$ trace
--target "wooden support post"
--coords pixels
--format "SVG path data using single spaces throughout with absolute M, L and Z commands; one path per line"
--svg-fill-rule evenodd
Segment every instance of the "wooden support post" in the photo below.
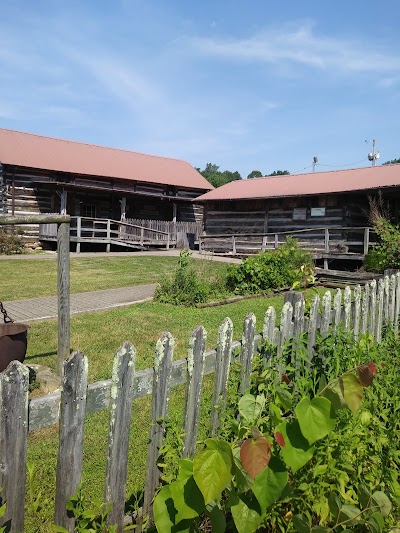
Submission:
M 235 237 L 233 234 L 232 239 L 232 255 L 236 255 L 236 244 Z
M 143 247 L 144 239 L 144 227 L 141 228 L 140 239 L 140 245 L 142 245 Z
M 267 236 L 263 236 L 262 238 L 262 242 L 261 251 L 264 252 L 265 252 L 267 243 Z
M 107 240 L 106 251 L 108 253 L 110 253 L 111 241 L 111 220 L 109 219 L 107 219 L 107 223 L 106 236 Z
M 325 252 L 328 253 L 329 251 L 329 228 L 325 228 Z
M 278 234 L 275 234 L 274 239 L 274 248 L 277 249 L 279 245 L 279 238 Z
M 368 254 L 369 246 L 370 232 L 370 228 L 365 228 L 364 231 L 364 251 L 363 249 L 364 255 L 366 255 Z
M 167 240 L 166 249 L 169 250 L 170 248 L 170 233 L 168 233 L 167 236 Z
M 64 222 L 58 225 L 57 238 L 58 266 L 58 339 L 57 362 L 57 371 L 60 376 L 62 373 L 64 360 L 68 359 L 70 355 L 70 257 L 69 253 L 70 237 L 70 222 Z
M 177 204 L 175 201 L 172 205 L 173 209 L 173 216 L 172 220 L 173 224 L 173 239 L 175 242 L 176 244 L 177 238 Z
M 81 237 L 81 226 L 82 220 L 80 216 L 78 217 L 77 218 L 77 238 L 76 253 L 80 253 L 81 241 L 80 243 Z

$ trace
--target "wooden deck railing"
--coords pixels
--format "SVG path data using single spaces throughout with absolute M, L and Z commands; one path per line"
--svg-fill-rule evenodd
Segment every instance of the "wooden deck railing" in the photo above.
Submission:
M 299 298 L 294 305 L 288 300 L 284 305 L 277 325 L 277 311 L 272 307 L 267 308 L 261 334 L 257 334 L 255 314 L 251 313 L 245 318 L 242 341 L 233 342 L 233 326 L 230 318 L 225 318 L 220 327 L 217 348 L 206 352 L 206 332 L 202 326 L 197 327 L 190 336 L 187 360 L 173 361 L 174 339 L 170 333 L 164 333 L 157 343 L 154 368 L 141 371 L 135 371 L 136 350 L 130 343 L 125 342 L 115 355 L 112 379 L 87 385 L 88 366 L 87 359 L 82 353 L 76 352 L 65 362 L 62 382 L 63 392 L 28 400 L 28 368 L 18 362 L 12 362 L 0 376 L 0 485 L 3 489 L 1 496 L 7 505 L 6 513 L 0 520 L 0 526 L 9 521 L 10 533 L 24 531 L 24 512 L 27 433 L 59 422 L 59 445 L 56 484 L 55 521 L 72 533 L 74 529 L 74 520 L 66 513 L 66 502 L 76 491 L 81 480 L 85 416 L 90 413 L 109 408 L 108 450 L 104 486 L 104 501 L 114 502 L 108 523 L 117 523 L 119 533 L 125 520 L 124 513 L 132 403 L 137 398 L 152 394 L 152 423 L 150 428 L 144 503 L 142 513 L 151 516 L 151 503 L 161 475 L 156 460 L 164 439 L 170 389 L 182 383 L 188 384 L 183 417 L 184 445 L 183 456 L 191 456 L 195 450 L 200 407 L 203 375 L 215 372 L 210 428 L 211 435 L 218 435 L 226 398 L 227 382 L 234 352 L 241 363 L 240 392 L 248 388 L 253 358 L 260 340 L 267 340 L 277 347 L 275 364 L 279 365 L 286 343 L 307 332 L 309 358 L 312 365 L 317 331 L 323 336 L 338 329 L 340 325 L 357 339 L 364 333 L 370 333 L 380 343 L 384 324 L 392 324 L 397 334 L 400 312 L 400 272 L 371 282 L 364 287 L 337 289 L 333 298 L 328 290 L 320 302 L 319 294 L 314 296 L 309 316 L 305 316 L 304 298 Z M 296 353 L 291 365 L 296 368 Z

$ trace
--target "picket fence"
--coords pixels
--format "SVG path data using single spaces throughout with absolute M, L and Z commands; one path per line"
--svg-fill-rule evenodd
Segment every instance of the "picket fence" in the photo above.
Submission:
M 287 342 L 307 331 L 308 350 L 311 362 L 318 330 L 324 336 L 341 326 L 357 339 L 362 333 L 371 333 L 379 343 L 382 338 L 382 328 L 385 323 L 392 323 L 397 333 L 400 310 L 400 272 L 361 287 L 337 289 L 333 297 L 330 291 L 326 292 L 321 301 L 318 293 L 313 298 L 309 314 L 305 315 L 304 296 L 289 292 L 280 315 L 279 325 L 274 307 L 267 308 L 261 334 L 256 334 L 256 319 L 252 312 L 246 317 L 241 341 L 233 342 L 233 326 L 230 318 L 225 318 L 220 326 L 217 349 L 206 352 L 206 332 L 202 326 L 197 327 L 190 336 L 187 360 L 173 361 L 174 339 L 170 333 L 163 333 L 156 346 L 154 368 L 135 372 L 136 350 L 130 343 L 125 342 L 115 355 L 111 380 L 87 384 L 88 364 L 86 356 L 76 351 L 64 364 L 61 393 L 54 393 L 41 398 L 28 400 L 28 368 L 18 362 L 12 362 L 0 376 L 0 486 L 4 491 L 0 494 L 8 506 L 0 524 L 8 523 L 10 533 L 24 532 L 24 515 L 27 432 L 59 422 L 59 444 L 56 480 L 55 523 L 73 533 L 75 520 L 66 513 L 66 501 L 76 492 L 81 479 L 82 467 L 84 419 L 87 414 L 109 408 L 108 450 L 105 476 L 104 501 L 113 503 L 108 523 L 118 524 L 118 531 L 122 531 L 126 518 L 124 514 L 130 427 L 133 400 L 152 394 L 152 423 L 150 427 L 146 479 L 142 516 L 152 516 L 152 501 L 160 480 L 157 459 L 164 438 L 170 388 L 186 382 L 187 386 L 183 423 L 184 433 L 184 458 L 194 454 L 196 444 L 203 375 L 215 372 L 210 425 L 210 435 L 218 435 L 233 352 L 238 356 L 240 367 L 239 391 L 244 392 L 249 385 L 253 357 L 260 341 L 266 340 L 277 346 L 277 364 Z M 137 530 L 141 530 L 142 524 L 139 516 Z

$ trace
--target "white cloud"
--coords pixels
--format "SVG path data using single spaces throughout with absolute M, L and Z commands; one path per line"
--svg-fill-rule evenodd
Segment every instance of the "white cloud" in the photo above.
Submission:
M 260 62 L 273 64 L 288 63 L 308 66 L 313 68 L 326 70 L 331 69 L 341 72 L 351 72 L 355 73 L 370 72 L 385 72 L 396 71 L 400 69 L 400 58 L 385 49 L 371 46 L 368 42 L 363 43 L 352 39 L 343 39 L 317 35 L 311 25 L 302 25 L 295 29 L 268 30 L 248 38 L 241 39 L 194 38 L 190 40 L 192 49 L 203 55 L 225 58 L 230 60 Z

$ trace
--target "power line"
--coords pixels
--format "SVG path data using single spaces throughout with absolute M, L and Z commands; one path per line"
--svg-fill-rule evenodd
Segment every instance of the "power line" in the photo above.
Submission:
M 321 166 L 337 168 L 340 168 L 347 167 L 362 163 L 363 162 L 365 162 L 365 157 L 364 159 L 350 164 L 337 165 L 323 164 L 319 163 L 316 165 Z

